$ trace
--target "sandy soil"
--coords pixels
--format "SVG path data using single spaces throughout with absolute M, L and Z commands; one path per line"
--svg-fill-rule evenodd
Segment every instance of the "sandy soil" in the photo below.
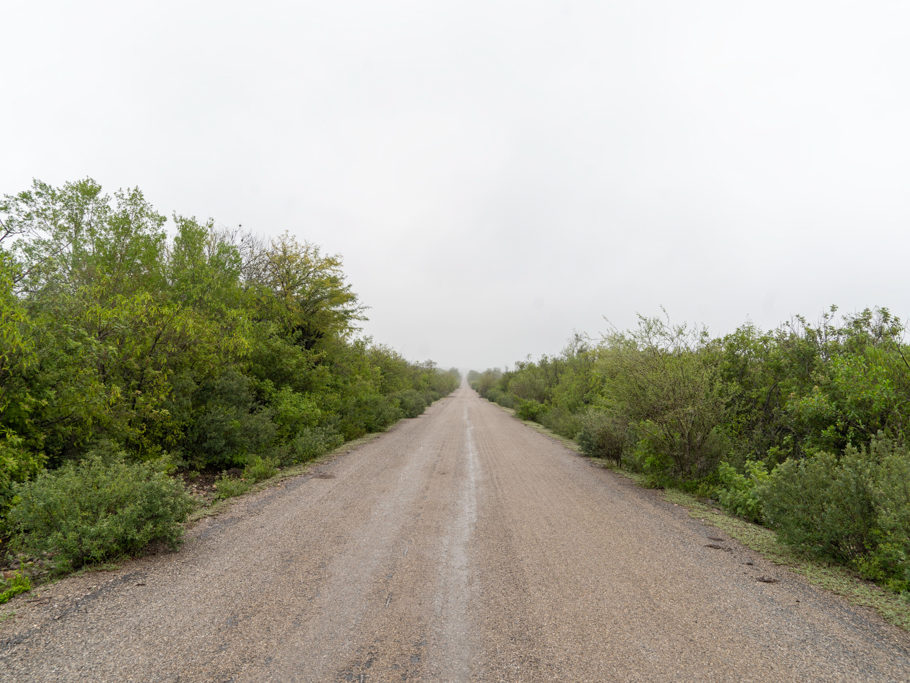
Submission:
M 182 551 L 129 562 L 117 571 L 72 577 L 8 604 L 17 616 L 0 623 L 0 680 L 220 681 L 527 680 L 910 680 L 910 637 L 871 613 L 805 584 L 801 579 L 768 563 L 671 504 L 590 463 L 463 388 L 416 419 L 404 421 L 388 433 L 297 478 L 239 501 L 226 512 L 195 525 Z

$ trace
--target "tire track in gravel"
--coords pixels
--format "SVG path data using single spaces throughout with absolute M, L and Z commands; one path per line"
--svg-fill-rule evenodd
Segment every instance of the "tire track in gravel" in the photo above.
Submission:
M 10 602 L 17 616 L 0 624 L 0 680 L 192 681 L 197 680 L 279 681 L 484 680 L 910 680 L 910 637 L 866 610 L 810 586 L 656 496 L 585 460 L 463 388 L 421 415 L 299 477 L 247 498 L 191 529 L 182 551 L 131 561 L 115 572 L 77 575 Z M 759 576 L 774 576 L 778 583 L 761 583 Z

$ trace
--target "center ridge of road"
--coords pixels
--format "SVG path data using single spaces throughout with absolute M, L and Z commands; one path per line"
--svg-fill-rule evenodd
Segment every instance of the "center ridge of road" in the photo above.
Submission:
M 868 611 L 811 586 L 645 490 L 573 453 L 555 440 L 533 430 L 464 386 L 419 417 L 401 422 L 385 434 L 260 493 L 239 500 L 224 512 L 194 525 L 182 550 L 130 561 L 114 572 L 88 572 L 43 588 L 38 599 L 16 601 L 16 615 L 0 624 L 0 680 L 203 681 L 568 680 L 910 680 L 910 636 Z

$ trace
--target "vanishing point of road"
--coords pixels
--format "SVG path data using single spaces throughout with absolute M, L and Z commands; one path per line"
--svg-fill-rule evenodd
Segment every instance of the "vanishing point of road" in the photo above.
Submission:
M 383 435 L 279 485 L 237 501 L 224 512 L 194 525 L 182 550 L 132 561 L 113 572 L 93 572 L 66 579 L 8 604 L 17 613 L 0 624 L 0 679 L 8 681 L 74 680 L 151 681 L 620 680 L 910 680 L 910 638 L 905 632 L 769 563 L 651 492 L 637 487 L 524 425 L 464 386 L 417 418 L 404 421 Z

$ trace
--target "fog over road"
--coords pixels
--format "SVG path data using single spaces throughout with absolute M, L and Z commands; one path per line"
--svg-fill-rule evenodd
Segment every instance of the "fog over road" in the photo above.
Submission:
M 226 512 L 194 526 L 182 551 L 129 562 L 115 572 L 76 576 L 11 602 L 17 616 L 0 624 L 0 680 L 290 680 L 313 681 L 434 680 L 907 680 L 910 676 L 910 637 L 871 613 L 825 593 L 765 561 L 660 498 L 587 461 L 462 387 L 418 418 L 402 422 L 382 436 L 303 475 L 238 502 Z

